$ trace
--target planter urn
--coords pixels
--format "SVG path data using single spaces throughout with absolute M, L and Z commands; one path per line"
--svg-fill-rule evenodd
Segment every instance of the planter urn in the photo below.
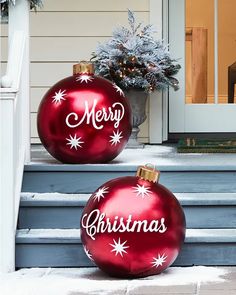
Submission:
M 138 134 L 140 130 L 139 126 L 145 121 L 147 117 L 146 112 L 146 104 L 148 96 L 148 93 L 147 93 L 142 90 L 135 89 L 132 89 L 124 91 L 126 97 L 130 104 L 132 113 L 132 132 L 128 142 L 126 148 L 143 148 L 144 144 L 138 142 Z

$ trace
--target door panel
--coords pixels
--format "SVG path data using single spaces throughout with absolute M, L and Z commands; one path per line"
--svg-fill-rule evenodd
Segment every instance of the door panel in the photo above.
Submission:
M 236 21 L 234 14 L 236 7 L 236 0 L 171 0 L 169 3 L 169 39 L 171 55 L 178 59 L 179 57 L 182 68 L 177 77 L 179 79 L 181 87 L 179 91 L 175 92 L 171 90 L 169 94 L 170 98 L 169 117 L 169 132 L 173 133 L 236 132 L 236 108 L 234 90 L 234 83 L 236 83 L 236 54 Z
M 218 57 L 219 55 L 218 62 L 218 79 L 219 103 L 228 103 L 228 84 L 231 80 L 236 78 L 236 65 L 235 63 L 234 68 L 232 71 L 232 75 L 228 75 L 228 67 L 236 62 L 236 19 L 235 15 L 236 7 L 236 0 L 218 0 Z M 232 103 L 235 103 L 235 95 L 232 95 Z M 232 85 L 233 91 L 235 87 Z

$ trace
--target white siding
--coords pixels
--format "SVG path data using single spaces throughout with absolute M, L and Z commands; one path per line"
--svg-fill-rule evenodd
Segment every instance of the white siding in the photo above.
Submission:
M 149 20 L 149 0 L 122 0 L 118 1 L 102 0 L 68 0 L 45 0 L 44 8 L 36 13 L 31 12 L 31 111 L 31 138 L 32 142 L 39 142 L 36 125 L 36 119 L 38 106 L 42 97 L 49 87 L 59 80 L 72 74 L 72 65 L 80 60 L 89 59 L 98 42 L 102 42 L 111 36 L 112 29 L 120 24 L 127 25 L 127 7 L 136 12 L 138 19 L 147 23 Z M 5 62 L 7 58 L 7 25 L 2 25 L 2 61 Z M 141 128 L 140 137 L 141 141 L 148 142 L 149 133 L 148 118 Z

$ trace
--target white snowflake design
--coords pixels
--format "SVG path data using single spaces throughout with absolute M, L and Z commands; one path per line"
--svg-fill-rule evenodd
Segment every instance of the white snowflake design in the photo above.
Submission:
M 70 145 L 70 149 L 75 148 L 77 151 L 78 146 L 80 148 L 82 148 L 81 144 L 85 143 L 82 141 L 81 142 L 81 137 L 78 137 L 78 139 L 76 133 L 73 138 L 72 134 L 71 136 L 70 134 L 70 138 L 66 138 L 67 142 L 68 141 L 67 145 Z
M 115 87 L 116 93 L 117 91 L 120 95 L 121 96 L 125 97 L 124 96 L 124 93 L 121 88 L 114 83 L 113 84 L 114 89 Z
M 94 261 L 94 260 L 91 253 L 89 251 L 86 247 L 85 245 L 84 247 L 83 247 L 85 252 L 87 256 L 90 260 Z
M 118 132 L 113 131 L 113 135 L 110 135 L 111 138 L 109 142 L 111 142 L 111 145 L 118 145 L 116 144 L 121 142 L 121 138 L 123 138 L 123 136 L 121 136 L 122 132 L 123 131 L 119 132 L 119 130 L 116 131 Z
M 93 199 L 94 197 L 94 201 L 98 200 L 96 201 L 100 202 L 100 199 L 106 197 L 103 195 L 108 193 L 108 189 L 110 188 L 107 187 L 103 187 L 101 188 L 95 193 Z
M 86 82 L 84 83 L 92 82 L 94 78 L 92 76 L 85 74 L 81 74 L 83 75 L 78 75 L 80 76 L 76 77 L 76 81 L 81 83 Z
M 115 256 L 117 256 L 119 253 L 123 258 L 123 253 L 126 253 L 127 255 L 127 252 L 128 251 L 124 250 L 130 247 L 126 245 L 124 245 L 128 242 L 126 241 L 122 243 L 121 242 L 120 237 L 118 241 L 118 242 L 113 239 L 114 244 L 110 244 L 111 247 L 112 245 L 113 249 L 112 248 L 111 252 L 115 252 Z
M 165 264 L 167 257 L 165 254 L 165 253 L 161 255 L 159 253 L 157 258 L 153 257 L 153 261 L 150 263 L 154 266 L 153 267 L 159 268 L 158 267 L 163 265 L 164 262 Z
M 138 183 L 136 187 L 133 187 L 134 191 L 137 195 L 138 197 L 141 196 L 143 198 L 147 197 L 145 196 L 149 197 L 149 194 L 153 193 L 148 189 L 150 188 L 143 186 L 145 185 L 139 185 Z
M 62 92 L 61 88 L 57 93 L 56 91 L 54 96 L 53 97 L 53 101 L 51 102 L 58 104 L 59 102 L 60 104 L 62 100 L 67 100 L 63 97 L 66 96 L 66 90 L 63 90 Z

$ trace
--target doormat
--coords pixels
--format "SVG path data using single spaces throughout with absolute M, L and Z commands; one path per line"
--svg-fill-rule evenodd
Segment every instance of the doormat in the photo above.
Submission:
M 187 139 L 183 139 L 179 140 L 177 148 L 177 152 L 180 153 L 236 153 L 236 138 L 234 139 L 213 139 L 209 140 L 205 139 L 185 138 Z

